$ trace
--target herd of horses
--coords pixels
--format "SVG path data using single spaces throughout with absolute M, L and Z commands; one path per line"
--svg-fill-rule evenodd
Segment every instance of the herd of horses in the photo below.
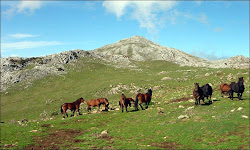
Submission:
M 232 101 L 234 97 L 233 96 L 234 92 L 237 93 L 237 98 L 240 100 L 242 100 L 242 95 L 244 91 L 245 87 L 244 86 L 244 80 L 242 76 L 241 78 L 239 78 L 237 83 L 233 82 L 232 81 L 230 85 L 225 83 L 220 84 L 221 97 L 223 97 L 225 94 L 229 95 L 228 99 L 229 97 Z M 203 104 L 204 102 L 204 98 L 209 98 L 209 103 L 213 103 L 212 102 L 211 98 L 213 91 L 212 87 L 208 84 L 204 85 L 201 87 L 200 88 L 198 83 L 194 83 L 193 97 L 195 98 L 195 105 L 199 105 L 200 104 L 200 100 L 203 100 Z
M 135 100 L 132 98 L 128 98 L 122 93 L 119 101 L 119 105 L 123 112 L 125 107 L 127 113 L 127 107 L 130 106 L 131 108 L 131 104 L 134 104 L 135 110 L 138 111 L 138 103 L 143 111 L 144 109 L 142 105 L 144 102 L 146 105 L 145 109 L 147 109 L 151 101 L 152 95 L 152 90 L 148 89 L 147 93 L 143 94 L 142 93 L 138 93 L 135 98 Z M 245 87 L 244 86 L 244 80 L 242 76 L 238 81 L 237 83 L 233 82 L 231 82 L 230 86 L 229 84 L 223 83 L 220 85 L 221 95 L 223 98 L 223 95 L 228 94 L 229 98 L 233 100 L 233 92 L 237 93 L 238 99 L 242 101 L 242 95 L 244 91 Z M 200 88 L 199 83 L 194 83 L 193 98 L 194 96 L 195 101 L 195 105 L 199 105 L 200 104 L 200 100 L 203 100 L 203 104 L 204 102 L 205 104 L 204 99 L 209 99 L 209 104 L 213 103 L 212 102 L 211 98 L 213 93 L 213 91 L 212 87 L 208 84 L 206 84 L 201 87 Z M 68 109 L 72 111 L 72 115 L 70 116 L 74 116 L 76 109 L 80 116 L 79 108 L 81 103 L 85 103 L 85 100 L 81 97 L 74 102 L 72 103 L 64 103 L 61 107 L 61 112 L 63 115 L 63 117 L 67 116 L 68 117 L 67 111 Z M 91 107 L 98 107 L 98 111 L 100 110 L 100 106 L 103 105 L 104 106 L 106 111 L 109 109 L 109 103 L 107 99 L 108 98 L 99 98 L 97 99 L 91 99 L 87 101 L 87 112 L 91 111 Z

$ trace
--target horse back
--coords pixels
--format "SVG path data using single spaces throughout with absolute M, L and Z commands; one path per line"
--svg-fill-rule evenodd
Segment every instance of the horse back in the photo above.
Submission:
M 99 103 L 98 104 L 99 100 L 95 99 L 97 100 L 93 99 L 90 99 L 92 100 L 88 100 L 87 103 L 88 106 L 97 106 Z
M 144 94 L 139 93 L 138 95 L 137 93 L 136 100 L 140 100 L 138 101 L 143 102 L 145 101 L 145 97 Z
M 74 103 L 64 103 L 62 106 L 62 108 L 66 109 L 70 109 L 71 110 L 76 109 L 76 107 Z
M 151 95 L 147 93 L 143 96 L 145 97 L 145 101 L 150 102 L 151 100 Z
M 220 83 L 220 88 L 222 92 L 227 92 L 231 89 L 230 85 L 226 84 L 227 83 L 222 83 L 221 85 Z

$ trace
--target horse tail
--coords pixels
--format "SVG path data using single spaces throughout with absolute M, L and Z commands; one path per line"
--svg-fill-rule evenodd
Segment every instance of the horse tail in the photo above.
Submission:
M 137 94 L 135 102 L 135 106 L 137 109 L 138 105 L 138 98 L 139 94 Z
M 63 108 L 62 110 L 63 103 L 60 108 L 61 108 L 61 112 L 63 115 Z

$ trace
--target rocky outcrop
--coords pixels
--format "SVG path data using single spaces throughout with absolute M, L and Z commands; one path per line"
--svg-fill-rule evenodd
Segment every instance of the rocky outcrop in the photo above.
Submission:
M 78 58 L 83 57 L 88 55 L 89 53 L 86 52 L 81 50 L 78 50 L 74 51 L 67 51 L 62 53 L 49 55 L 41 57 L 35 57 L 27 58 L 15 57 L 1 58 L 1 91 L 5 91 L 10 87 L 16 83 L 23 81 L 27 81 L 27 84 L 31 84 L 32 81 L 38 79 L 42 78 L 48 75 L 58 75 L 67 73 L 67 71 L 64 67 L 64 64 L 70 63 L 76 61 Z

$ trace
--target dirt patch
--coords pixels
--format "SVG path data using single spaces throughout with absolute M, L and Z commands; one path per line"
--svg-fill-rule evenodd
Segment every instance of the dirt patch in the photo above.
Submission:
M 52 132 L 52 133 L 45 137 L 36 137 L 34 138 L 35 144 L 33 145 L 28 146 L 23 149 L 60 149 L 61 145 L 62 147 L 64 143 L 73 143 L 71 144 L 82 142 L 85 140 L 73 139 L 78 136 L 79 136 L 84 132 L 79 130 L 65 129 L 61 129 L 59 130 L 48 130 L 48 132 Z M 72 145 L 68 145 L 66 146 L 70 146 Z
M 48 128 L 52 125 L 48 124 L 43 124 L 45 125 L 41 125 L 41 127 L 46 127 Z
M 191 98 L 189 97 L 184 97 L 182 98 L 173 100 L 168 103 L 172 103 L 184 101 L 187 101 Z
M 167 149 L 178 149 L 179 147 L 178 143 L 177 145 L 176 142 L 166 142 L 166 141 L 162 143 L 154 143 L 150 145 L 153 146 Z

